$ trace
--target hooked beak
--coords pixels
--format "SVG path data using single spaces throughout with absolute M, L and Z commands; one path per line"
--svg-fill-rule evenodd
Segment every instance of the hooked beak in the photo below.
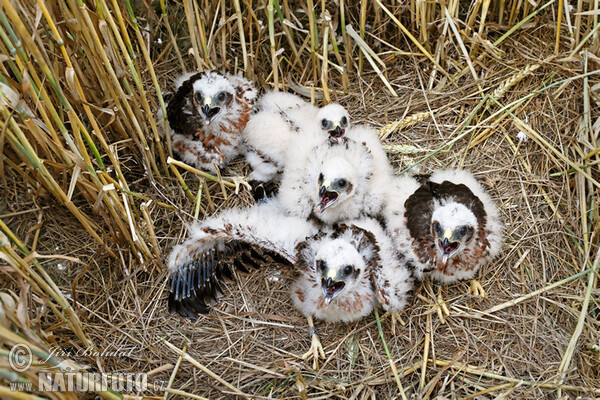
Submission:
M 325 180 L 321 186 L 319 192 L 319 202 L 316 207 L 316 213 L 322 213 L 326 209 L 335 203 L 339 195 L 338 191 L 330 191 L 329 189 L 331 185 L 331 181 Z
M 452 237 L 452 233 L 450 230 L 446 230 L 443 235 L 442 239 L 438 239 L 438 247 L 441 252 L 442 256 L 442 264 L 446 264 L 451 256 L 457 252 L 460 247 L 461 243 L 460 241 L 451 241 Z
M 221 108 L 219 107 L 211 107 L 212 101 L 213 100 L 209 97 L 205 98 L 204 103 L 201 109 L 206 125 L 210 125 L 210 124 L 217 114 L 220 112 Z
M 448 246 L 449 242 L 448 238 L 444 238 L 442 242 L 441 249 L 442 247 L 442 263 L 445 264 L 446 264 L 449 258 L 449 254 L 448 254 L 443 250 Z
M 322 278 L 322 287 L 325 298 L 325 305 L 329 305 L 334 298 L 340 293 L 345 286 L 345 283 L 341 281 L 334 281 L 332 277 L 328 275 L 327 279 Z
M 328 131 L 330 138 L 331 142 L 341 143 L 342 137 L 344 135 L 345 131 L 337 122 L 334 129 Z

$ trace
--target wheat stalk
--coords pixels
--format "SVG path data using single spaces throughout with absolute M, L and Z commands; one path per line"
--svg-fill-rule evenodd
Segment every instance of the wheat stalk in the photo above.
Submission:
M 404 129 L 410 126 L 414 125 L 427 119 L 431 116 L 431 112 L 420 112 L 404 118 L 400 120 L 390 123 L 379 129 L 377 133 L 381 141 L 383 141 L 391 134 L 399 130 Z
M 502 98 L 510 88 L 514 86 L 541 66 L 540 64 L 531 64 L 526 67 L 521 71 L 513 75 L 509 78 L 504 81 L 492 92 L 491 97 L 498 99 Z

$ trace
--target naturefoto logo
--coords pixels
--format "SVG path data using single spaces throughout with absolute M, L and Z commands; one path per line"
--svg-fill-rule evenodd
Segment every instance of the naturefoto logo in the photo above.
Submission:
M 101 392 L 109 390 L 122 393 L 140 393 L 148 389 L 148 375 L 144 373 L 109 373 L 78 372 L 77 368 L 73 368 L 73 364 L 67 361 L 62 361 L 58 364 L 50 367 L 44 367 L 37 375 L 38 379 L 35 391 L 46 392 Z M 24 344 L 17 344 L 9 351 L 9 365 L 16 372 L 25 372 L 33 365 L 33 355 L 30 347 Z M 29 382 L 17 382 L 10 386 L 12 391 L 25 392 L 33 390 L 33 384 Z M 163 385 L 163 381 L 152 384 L 154 389 L 160 389 Z
M 123 373 L 111 374 L 71 372 L 38 372 L 38 390 L 42 392 L 102 392 L 109 389 L 116 392 L 140 393 L 148 389 L 147 373 Z

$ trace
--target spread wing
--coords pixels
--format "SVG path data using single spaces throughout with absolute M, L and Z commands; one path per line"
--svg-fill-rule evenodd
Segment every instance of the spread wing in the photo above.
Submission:
M 174 248 L 169 258 L 169 268 L 172 273 L 168 302 L 169 312 L 193 319 L 197 318 L 198 313 L 207 314 L 210 309 L 209 305 L 217 300 L 223 279 L 233 279 L 235 269 L 248 273 L 262 266 L 274 263 L 280 265 L 292 265 L 295 261 L 295 247 L 297 243 L 314 234 L 316 229 L 310 222 L 296 218 L 287 216 L 280 212 L 277 202 L 269 202 L 246 209 L 230 209 L 191 228 L 190 238 Z

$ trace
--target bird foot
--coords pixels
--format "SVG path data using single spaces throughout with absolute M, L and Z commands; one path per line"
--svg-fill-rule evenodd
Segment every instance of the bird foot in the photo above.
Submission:
M 404 326 L 406 325 L 405 321 L 401 318 L 399 313 L 395 312 L 392 312 L 391 315 L 391 321 L 392 329 L 392 333 L 396 334 L 396 322 L 399 322 L 400 325 Z
M 316 333 L 312 335 L 311 342 L 311 347 L 309 351 L 302 356 L 303 360 L 307 360 L 308 359 L 313 358 L 313 369 L 318 369 L 318 362 L 319 358 L 325 359 L 325 353 L 319 338 Z
M 469 294 L 483 298 L 487 298 L 487 294 L 484 289 L 482 285 L 476 280 L 470 280 L 470 283 Z
M 253 191 L 251 186 L 248 182 L 246 177 L 240 176 L 232 176 L 234 177 L 230 177 L 230 178 L 235 185 L 235 193 L 238 194 L 239 192 L 240 186 L 245 186 L 249 191 Z
M 436 310 L 442 324 L 446 323 L 445 317 L 449 316 L 450 314 L 449 310 L 444 299 L 442 297 L 441 292 L 438 292 L 436 299 L 436 304 L 434 305 L 434 309 Z

